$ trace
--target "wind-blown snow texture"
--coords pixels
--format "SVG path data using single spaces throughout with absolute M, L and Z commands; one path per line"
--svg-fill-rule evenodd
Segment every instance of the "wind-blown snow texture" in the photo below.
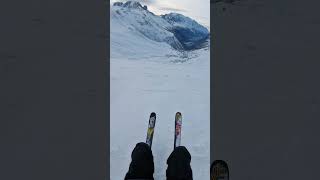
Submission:
M 145 141 L 149 115 L 152 111 L 157 113 L 157 120 L 152 148 L 155 165 L 155 172 L 154 176 L 156 180 L 165 180 L 166 161 L 173 148 L 174 126 L 174 118 L 177 111 L 181 111 L 183 116 L 182 129 L 182 145 L 186 146 L 192 155 L 191 163 L 195 180 L 209 179 L 210 157 L 210 59 L 208 44 L 203 48 L 188 46 L 193 48 L 185 48 L 185 44 L 199 43 L 199 39 L 205 39 L 200 43 L 206 42 L 209 35 L 208 31 L 191 19 L 178 14 L 172 14 L 161 16 L 157 16 L 147 10 L 147 7 L 135 2 L 117 3 L 111 7 L 111 35 L 110 39 L 111 47 L 111 60 L 110 64 L 111 76 L 111 92 L 110 153 L 110 175 L 112 180 L 119 180 L 124 178 L 129 166 L 131 152 L 137 142 Z M 178 27 L 199 35 L 194 38 L 181 40 L 173 30 Z M 179 20 L 169 21 L 177 17 Z

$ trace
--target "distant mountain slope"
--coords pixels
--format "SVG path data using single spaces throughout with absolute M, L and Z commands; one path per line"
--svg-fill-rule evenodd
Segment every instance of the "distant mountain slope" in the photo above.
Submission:
M 160 46 L 166 46 L 162 44 L 165 43 L 177 50 L 188 50 L 197 49 L 201 47 L 200 45 L 204 43 L 209 37 L 209 32 L 207 29 L 190 18 L 176 13 L 172 13 L 160 16 L 154 14 L 148 10 L 147 6 L 142 6 L 139 2 L 131 1 L 127 1 L 126 3 L 118 2 L 114 3 L 111 9 L 111 37 L 118 45 L 122 44 L 131 45 L 127 42 L 132 40 L 132 44 L 146 45 L 139 48 L 144 48 L 147 46 L 158 46 L 154 48 L 158 49 L 159 43 L 162 43 Z M 136 47 L 131 47 L 135 49 Z
M 171 29 L 169 29 L 169 31 L 174 33 L 175 36 L 186 50 L 195 49 L 201 48 L 201 46 L 209 37 L 209 32 L 206 28 L 190 18 L 176 13 L 169 13 L 171 14 L 162 15 L 161 17 L 163 18 L 172 25 Z

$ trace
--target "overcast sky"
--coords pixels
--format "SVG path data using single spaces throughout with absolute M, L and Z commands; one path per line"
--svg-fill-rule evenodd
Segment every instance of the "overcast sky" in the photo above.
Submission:
M 135 0 L 141 2 L 142 5 L 147 5 L 149 10 L 158 15 L 173 12 L 179 13 L 188 16 L 202 24 L 206 26 L 206 27 L 210 27 L 210 0 Z M 128 0 L 109 0 L 113 3 L 114 2 L 120 1 L 124 2 Z

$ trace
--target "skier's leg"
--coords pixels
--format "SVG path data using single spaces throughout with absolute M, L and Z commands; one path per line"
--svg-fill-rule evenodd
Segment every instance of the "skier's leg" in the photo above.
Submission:
M 167 161 L 168 166 L 166 172 L 166 174 L 167 180 L 191 180 L 193 179 L 192 175 L 192 171 L 190 163 L 191 163 L 191 156 L 187 149 L 183 146 L 178 146 L 180 147 L 176 147 L 174 150 L 170 155 Z
M 131 157 L 131 162 L 129 168 L 129 170 L 126 175 L 125 180 L 134 179 L 148 179 L 153 180 L 154 166 L 153 157 L 151 149 L 146 143 L 141 142 L 137 144 L 132 152 Z

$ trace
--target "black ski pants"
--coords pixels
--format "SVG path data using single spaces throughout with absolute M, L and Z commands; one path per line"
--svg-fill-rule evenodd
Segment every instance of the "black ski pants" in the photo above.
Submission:
M 145 143 L 142 142 L 137 144 L 132 152 L 131 157 L 131 161 L 128 172 L 125 177 L 125 180 L 134 180 L 132 179 L 141 180 L 154 180 L 153 176 L 154 170 L 154 165 L 152 152 L 150 147 Z M 192 180 L 192 171 L 190 163 L 191 161 L 191 156 L 187 149 L 183 145 L 175 148 L 168 158 L 167 161 L 166 180 Z

